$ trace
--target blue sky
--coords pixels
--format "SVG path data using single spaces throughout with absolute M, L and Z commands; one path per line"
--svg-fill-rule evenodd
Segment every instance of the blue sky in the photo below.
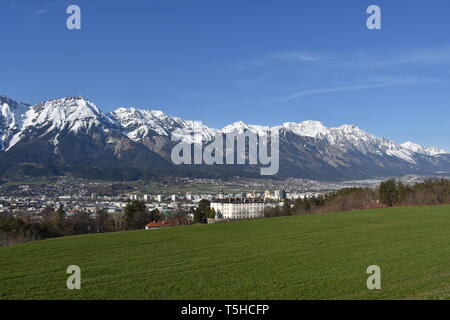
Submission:
M 330 126 L 354 124 L 372 133 L 400 142 L 410 140 L 425 145 L 437 145 L 450 151 L 450 0 L 396 0 L 350 0 L 342 1 L 320 0 L 219 0 L 88 0 L 31 0 L 2 0 L 0 4 L 0 93 L 15 99 L 32 103 L 65 96 L 82 95 L 93 101 L 104 111 L 111 111 L 120 106 L 131 106 L 156 109 L 188 119 L 201 120 L 207 125 L 218 128 L 239 120 L 254 124 L 275 125 L 288 121 L 319 120 Z M 66 27 L 66 7 L 71 4 L 80 5 L 82 12 L 82 31 L 69 31 Z M 380 5 L 382 12 L 382 30 L 371 31 L 366 28 L 366 8 L 372 4 Z

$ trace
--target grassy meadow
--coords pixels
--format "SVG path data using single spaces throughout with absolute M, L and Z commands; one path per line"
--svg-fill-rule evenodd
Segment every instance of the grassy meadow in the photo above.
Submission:
M 125 232 L 60 238 L 0 248 L 0 299 L 450 299 L 450 206 L 408 207 L 297 216 L 171 228 L 159 230 Z M 67 290 L 65 269 L 70 265 L 77 265 L 81 267 L 82 290 Z M 367 267 L 371 265 L 381 266 L 382 289 L 371 291 L 366 288 Z

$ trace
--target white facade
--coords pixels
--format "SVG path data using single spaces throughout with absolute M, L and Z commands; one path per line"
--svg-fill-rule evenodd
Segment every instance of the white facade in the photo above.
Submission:
M 231 219 L 247 219 L 263 217 L 264 213 L 265 204 L 262 202 L 255 202 L 233 201 L 228 201 L 215 201 L 211 202 L 211 208 L 215 210 L 216 214 L 216 218 Z
M 186 197 L 187 200 L 191 201 L 195 201 L 199 198 L 198 197 L 197 195 L 187 194 Z
M 286 198 L 286 194 L 284 190 L 275 190 L 274 193 L 274 199 L 278 200 L 282 200 Z
M 130 199 L 133 200 L 139 200 L 139 196 L 136 194 L 132 194 L 131 196 L 130 194 Z

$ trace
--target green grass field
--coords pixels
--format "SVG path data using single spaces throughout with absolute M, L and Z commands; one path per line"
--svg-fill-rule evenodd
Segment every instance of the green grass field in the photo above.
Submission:
M 0 299 L 446 299 L 450 298 L 450 206 L 412 207 L 276 218 L 159 230 L 92 235 L 49 240 L 19 245 L 0 249 Z M 368 265 L 380 265 L 382 272 L 382 290 L 370 291 L 366 286 Z M 82 290 L 70 290 L 66 288 L 66 268 L 73 264 L 81 267 Z

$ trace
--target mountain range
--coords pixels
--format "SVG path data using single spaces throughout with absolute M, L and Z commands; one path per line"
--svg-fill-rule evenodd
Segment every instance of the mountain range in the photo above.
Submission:
M 5 96 L 0 96 L 0 176 L 5 179 L 18 179 L 29 176 L 48 176 L 71 175 L 84 178 L 121 180 L 146 179 L 163 176 L 212 177 L 259 176 L 259 165 L 188 165 L 174 166 L 170 157 L 174 143 L 170 136 L 181 130 L 193 130 L 197 122 L 169 116 L 161 111 L 122 107 L 110 113 L 104 113 L 92 102 L 82 97 L 69 97 L 47 101 L 34 105 L 18 102 Z M 288 122 L 274 128 L 278 129 L 280 141 L 280 170 L 277 176 L 281 178 L 290 177 L 324 180 L 364 179 L 387 176 L 399 176 L 407 174 L 430 175 L 447 175 L 450 171 L 450 153 L 435 147 L 424 147 L 409 141 L 401 144 L 371 134 L 353 125 L 328 128 L 318 121 L 297 122 Z M 207 145 L 218 134 L 235 131 L 243 135 L 246 131 L 263 132 L 273 128 L 249 124 L 239 121 L 219 130 L 201 125 L 203 139 Z

